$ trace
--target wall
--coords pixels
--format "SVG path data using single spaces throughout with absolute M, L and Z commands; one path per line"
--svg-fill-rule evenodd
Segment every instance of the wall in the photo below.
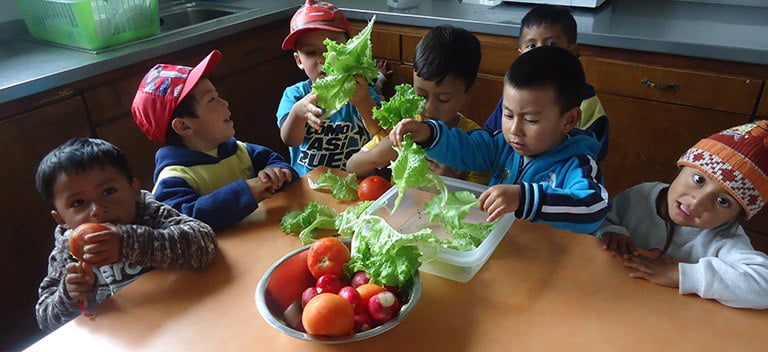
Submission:
M 1 2 L 0 3 L 0 22 L 5 22 L 17 19 L 22 19 L 21 11 L 18 5 L 17 0 L 6 0 Z

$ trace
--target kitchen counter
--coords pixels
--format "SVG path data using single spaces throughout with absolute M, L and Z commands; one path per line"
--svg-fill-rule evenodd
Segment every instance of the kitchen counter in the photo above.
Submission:
M 574 8 L 573 13 L 579 28 L 579 44 L 646 51 L 762 65 L 768 64 L 768 8 L 719 5 L 667 0 L 609 0 L 597 9 Z M 304 0 L 279 1 L 257 0 L 220 1 L 253 10 L 214 20 L 190 29 L 152 38 L 101 52 L 97 54 L 42 43 L 31 38 L 21 20 L 0 23 L 0 44 L 4 48 L 0 53 L 0 104 L 114 70 L 145 60 L 190 47 L 277 20 L 289 18 Z M 335 0 L 335 4 L 344 10 L 349 19 L 366 20 L 375 14 L 378 22 L 429 27 L 449 23 L 480 33 L 517 36 L 519 29 L 519 22 L 532 5 L 504 3 L 493 5 L 497 0 Z

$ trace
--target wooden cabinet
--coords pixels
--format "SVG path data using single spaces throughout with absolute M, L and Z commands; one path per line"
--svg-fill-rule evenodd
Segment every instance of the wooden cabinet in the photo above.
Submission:
M 767 84 L 765 84 L 763 90 L 757 110 L 756 114 L 759 118 L 768 119 L 768 89 L 766 89 Z
M 38 163 L 50 151 L 74 136 L 90 136 L 91 130 L 84 103 L 80 96 L 74 96 L 0 121 L 0 147 L 4 151 L 0 164 L 0 177 L 2 181 L 3 195 L 0 199 L 0 212 L 2 216 L 3 233 L 0 237 L 0 245 L 4 254 L 0 256 L 1 278 L 4 287 L 0 292 L 0 309 L 3 313 L 3 325 L 0 329 L 0 350 L 17 350 L 43 335 L 38 331 L 34 308 L 38 297 L 37 289 L 47 270 L 47 258 L 53 246 L 53 229 L 56 224 L 50 215 L 52 207 L 38 195 L 35 186 L 35 175 Z

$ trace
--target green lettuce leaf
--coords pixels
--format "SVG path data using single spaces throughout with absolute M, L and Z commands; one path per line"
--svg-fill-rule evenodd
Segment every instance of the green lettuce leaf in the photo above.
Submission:
M 462 220 L 466 217 L 472 208 L 478 207 L 478 201 L 474 193 L 467 191 L 456 191 L 454 192 L 447 192 L 432 198 L 432 201 L 425 204 L 425 212 L 430 215 L 430 221 L 434 222 L 438 220 L 452 228 L 459 228 Z
M 412 118 L 421 113 L 425 106 L 425 98 L 417 95 L 410 84 L 400 84 L 395 87 L 396 94 L 388 101 L 383 103 L 381 108 L 374 108 L 373 113 L 373 119 L 378 120 L 381 127 L 387 129 L 394 127 L 400 121 L 405 118 Z
M 329 169 L 326 173 L 321 175 L 314 183 L 314 188 L 330 188 L 332 197 L 335 199 L 344 200 L 353 200 L 357 199 L 358 184 L 356 175 L 353 173 L 348 174 L 344 179 L 334 173 Z
M 379 75 L 375 60 L 372 55 L 372 48 L 370 37 L 376 17 L 374 15 L 366 27 L 359 33 L 345 43 L 338 43 L 326 38 L 323 43 L 327 47 L 327 51 L 323 54 L 325 59 L 322 69 L 326 76 L 318 79 L 312 84 L 312 91 L 318 95 L 317 105 L 325 110 L 324 119 L 340 109 L 354 95 L 356 86 L 355 75 L 362 75 L 371 85 Z
M 398 207 L 407 188 L 411 187 L 415 188 L 432 185 L 436 186 L 440 193 L 447 193 L 447 189 L 444 183 L 440 177 L 429 169 L 425 151 L 419 145 L 412 141 L 410 134 L 406 134 L 401 144 L 401 148 L 397 149 L 398 153 L 398 158 L 390 163 L 390 168 L 392 172 L 392 180 L 398 188 L 398 196 L 393 207 L 392 212 Z
M 317 229 L 336 230 L 336 219 L 337 215 L 336 211 L 323 204 L 313 201 L 308 204 L 303 211 L 292 211 L 287 213 L 281 218 L 280 225 L 281 230 L 285 233 L 298 233 L 299 238 L 303 244 L 308 244 L 315 240 L 318 234 Z

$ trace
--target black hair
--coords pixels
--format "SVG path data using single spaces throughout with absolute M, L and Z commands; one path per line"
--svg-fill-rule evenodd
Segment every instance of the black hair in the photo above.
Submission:
M 546 26 L 559 25 L 570 44 L 577 44 L 577 24 L 569 9 L 565 7 L 557 5 L 539 5 L 532 8 L 523 18 L 521 22 L 519 37 L 522 41 L 522 32 L 527 29 L 542 26 Z
M 100 139 L 86 138 L 75 138 L 66 142 L 47 154 L 42 160 L 38 166 L 35 177 L 36 187 L 41 196 L 50 203 L 54 203 L 53 186 L 59 175 L 74 172 L 82 172 L 97 167 L 112 166 L 130 182 L 134 179 L 126 158 L 122 151 L 111 143 Z
M 175 118 L 188 117 L 193 118 L 197 118 L 199 117 L 195 108 L 197 101 L 197 97 L 193 94 L 194 88 L 182 99 L 171 114 L 166 131 L 166 145 L 185 147 L 184 141 L 178 133 L 172 128 L 172 123 Z
M 570 52 L 563 48 L 550 46 L 541 46 L 526 52 L 516 59 L 509 68 L 504 78 L 504 85 L 519 89 L 542 88 L 549 87 L 555 90 L 555 99 L 562 115 L 575 107 L 580 106 L 585 84 L 585 75 L 579 60 Z
M 453 75 L 465 82 L 465 92 L 474 85 L 477 75 L 481 58 L 481 50 L 480 43 L 474 34 L 465 29 L 448 25 L 440 25 L 429 31 L 419 42 L 416 47 L 413 68 L 417 76 L 425 80 L 434 82 L 439 86 L 448 75 Z

